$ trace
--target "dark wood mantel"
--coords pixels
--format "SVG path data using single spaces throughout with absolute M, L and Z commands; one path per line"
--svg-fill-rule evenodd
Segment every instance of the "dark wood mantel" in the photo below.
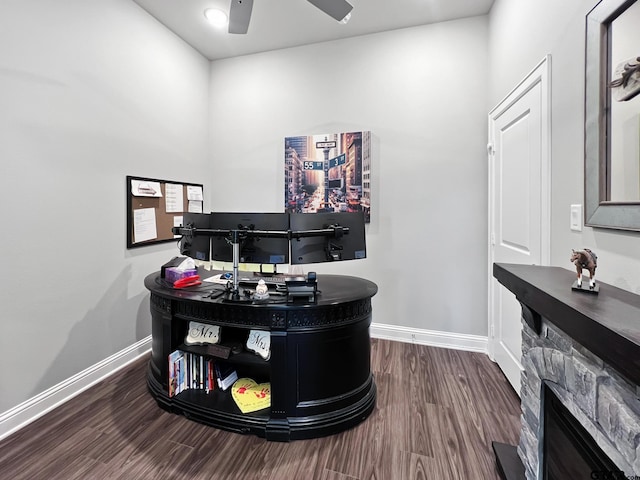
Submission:
M 640 295 L 597 281 L 600 289 L 598 294 L 571 290 L 575 277 L 575 272 L 559 267 L 493 263 L 493 276 L 503 285 L 514 294 L 522 306 L 523 319 L 536 331 L 540 333 L 542 318 L 554 324 L 572 338 L 627 378 L 630 383 L 640 386 Z M 524 467 L 514 446 L 493 442 L 493 447 L 500 476 L 505 480 L 520 480 L 525 478 Z
M 556 267 L 495 263 L 493 267 L 493 275 L 503 285 L 514 294 L 523 307 L 524 317 L 532 316 L 534 321 L 539 315 L 554 324 L 575 340 L 625 376 L 633 384 L 640 385 L 640 295 L 600 282 L 600 294 L 594 294 L 572 290 L 571 286 L 575 278 L 575 272 L 560 267 Z

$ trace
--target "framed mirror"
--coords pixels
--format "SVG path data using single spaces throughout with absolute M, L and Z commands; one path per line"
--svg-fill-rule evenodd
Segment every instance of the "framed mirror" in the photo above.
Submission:
M 640 94 L 640 58 L 640 2 L 636 0 L 601 0 L 586 17 L 585 114 L 585 226 L 640 231 Z

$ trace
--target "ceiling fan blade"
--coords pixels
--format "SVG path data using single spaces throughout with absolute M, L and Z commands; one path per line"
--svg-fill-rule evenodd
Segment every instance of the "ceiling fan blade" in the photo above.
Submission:
M 350 12 L 354 7 L 345 0 L 307 0 L 312 4 L 324 12 L 338 21 L 342 21 Z
M 229 14 L 229 25 L 228 32 L 235 34 L 245 34 L 247 33 L 251 17 L 253 4 L 253 0 L 232 0 L 231 2 Z

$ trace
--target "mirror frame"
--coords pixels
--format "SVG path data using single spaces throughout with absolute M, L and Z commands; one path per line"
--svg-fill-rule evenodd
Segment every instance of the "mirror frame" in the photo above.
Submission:
M 584 226 L 635 231 L 640 231 L 640 202 L 614 202 L 609 200 L 609 187 L 608 172 L 610 164 L 610 147 L 608 142 L 610 127 L 610 94 L 608 86 L 610 68 L 610 24 L 637 0 L 601 0 L 586 16 L 585 70 L 585 179 L 584 183 L 585 195 Z

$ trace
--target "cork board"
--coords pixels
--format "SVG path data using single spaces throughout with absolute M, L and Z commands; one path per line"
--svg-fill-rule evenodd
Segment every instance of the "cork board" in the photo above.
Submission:
M 173 236 L 172 227 L 181 225 L 183 214 L 187 212 L 202 213 L 203 203 L 203 185 L 192 183 L 131 176 L 126 176 L 127 212 L 127 248 L 132 248 L 177 240 L 180 236 Z

